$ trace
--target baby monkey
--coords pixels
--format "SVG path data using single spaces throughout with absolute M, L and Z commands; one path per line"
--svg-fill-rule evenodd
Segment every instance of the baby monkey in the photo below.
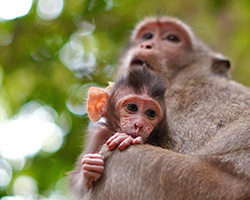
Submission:
M 167 148 L 166 144 L 170 141 L 167 134 L 166 109 L 164 97 L 166 89 L 166 83 L 164 79 L 144 67 L 131 70 L 127 75 L 122 77 L 113 84 L 104 89 L 93 87 L 89 88 L 87 108 L 88 114 L 91 121 L 96 122 L 102 117 L 105 117 L 105 122 L 99 122 L 97 126 L 90 133 L 90 135 L 94 133 L 91 140 L 87 141 L 87 145 L 83 154 L 83 156 L 80 156 L 81 162 L 80 161 L 81 167 L 76 168 L 71 175 L 71 183 L 77 180 L 72 176 L 79 177 L 82 172 L 83 176 L 83 180 L 87 188 L 91 187 L 93 181 L 97 181 L 101 176 L 104 169 L 104 163 L 101 156 L 97 152 L 105 142 L 108 146 L 110 150 L 114 150 L 117 146 L 119 150 L 124 150 L 127 146 L 137 144 L 149 144 L 162 147 Z

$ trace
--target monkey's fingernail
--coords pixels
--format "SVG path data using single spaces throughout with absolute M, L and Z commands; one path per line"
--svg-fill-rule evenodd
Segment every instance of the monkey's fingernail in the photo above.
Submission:
M 113 149 L 112 146 L 110 146 L 108 145 L 109 150 L 112 150 Z

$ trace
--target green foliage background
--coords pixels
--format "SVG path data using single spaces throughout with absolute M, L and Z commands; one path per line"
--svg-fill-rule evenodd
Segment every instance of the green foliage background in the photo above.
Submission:
M 234 79 L 250 87 L 250 1 L 244 0 L 165 0 L 65 0 L 64 9 L 60 16 L 53 20 L 47 21 L 40 19 L 36 11 L 37 1 L 34 1 L 31 11 L 25 16 L 10 21 L 0 21 L 0 31 L 6 31 L 12 34 L 13 38 L 10 44 L 0 46 L 0 104 L 5 110 L 9 119 L 18 114 L 23 105 L 34 100 L 43 105 L 47 105 L 55 109 L 59 116 L 64 115 L 71 125 L 60 149 L 56 152 L 51 154 L 42 152 L 28 158 L 24 167 L 21 171 L 14 171 L 12 180 L 8 186 L 0 189 L 0 197 L 14 195 L 12 187 L 15 179 L 21 175 L 28 175 L 34 178 L 38 184 L 39 192 L 44 198 L 48 198 L 53 191 L 63 191 L 65 186 L 60 186 L 59 182 L 72 167 L 82 148 L 83 138 L 88 122 L 86 115 L 72 113 L 67 106 L 67 101 L 83 103 L 86 84 L 106 85 L 108 81 L 113 80 L 113 76 L 120 54 L 127 43 L 131 31 L 136 23 L 145 16 L 158 14 L 175 16 L 182 19 L 192 26 L 196 34 L 214 49 L 229 57 L 233 64 L 233 79 Z M 66 67 L 60 57 L 60 52 L 65 45 L 73 37 L 78 37 L 77 41 L 83 44 L 86 52 L 92 52 L 96 59 L 94 71 L 73 70 Z M 83 22 L 91 23 L 95 30 L 87 35 L 76 34 L 86 28 Z M 57 121 L 58 126 L 63 126 L 63 122 Z M 66 199 L 71 198 L 62 192 Z M 0 122 L 6 120 L 0 118 Z

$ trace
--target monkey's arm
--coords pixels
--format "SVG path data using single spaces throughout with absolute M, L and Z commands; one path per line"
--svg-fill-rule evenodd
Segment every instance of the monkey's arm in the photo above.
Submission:
M 117 150 L 110 152 L 107 147 L 102 148 L 102 153 L 105 163 L 105 170 L 103 176 L 99 181 L 95 183 L 93 188 L 87 195 L 88 198 L 98 200 L 104 194 L 106 199 L 113 200 L 119 196 L 119 199 L 142 199 L 146 200 L 153 199 L 181 200 L 185 199 L 190 200 L 215 200 L 226 200 L 247 199 L 250 195 L 250 185 L 249 181 L 242 179 L 220 170 L 211 164 L 199 158 L 189 155 L 184 155 L 160 148 L 147 145 L 133 145 L 121 152 Z
M 85 144 L 85 146 L 83 154 L 96 153 L 101 149 L 102 145 L 106 143 L 106 142 L 114 133 L 108 130 L 107 127 L 100 123 L 90 125 L 88 129 L 88 132 Z
M 100 150 L 101 147 L 107 140 L 112 134 L 105 126 L 101 124 L 96 124 L 98 125 L 93 125 L 89 127 L 88 132 L 86 143 L 86 145 L 83 152 L 79 157 L 75 168 L 69 173 L 69 177 L 70 187 L 73 193 L 77 196 L 81 197 L 91 186 L 93 181 L 95 181 L 99 179 L 104 169 L 104 163 L 101 155 L 96 153 Z

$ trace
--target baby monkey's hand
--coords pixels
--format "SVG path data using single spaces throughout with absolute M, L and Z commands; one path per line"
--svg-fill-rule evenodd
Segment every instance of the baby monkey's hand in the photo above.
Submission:
M 141 144 L 143 143 L 141 135 L 135 138 L 134 138 L 129 135 L 125 133 L 116 133 L 116 134 L 109 138 L 107 142 L 106 143 L 108 146 L 110 150 L 116 149 L 114 148 L 118 146 L 118 148 L 120 151 L 124 150 L 127 146 L 135 144 Z

